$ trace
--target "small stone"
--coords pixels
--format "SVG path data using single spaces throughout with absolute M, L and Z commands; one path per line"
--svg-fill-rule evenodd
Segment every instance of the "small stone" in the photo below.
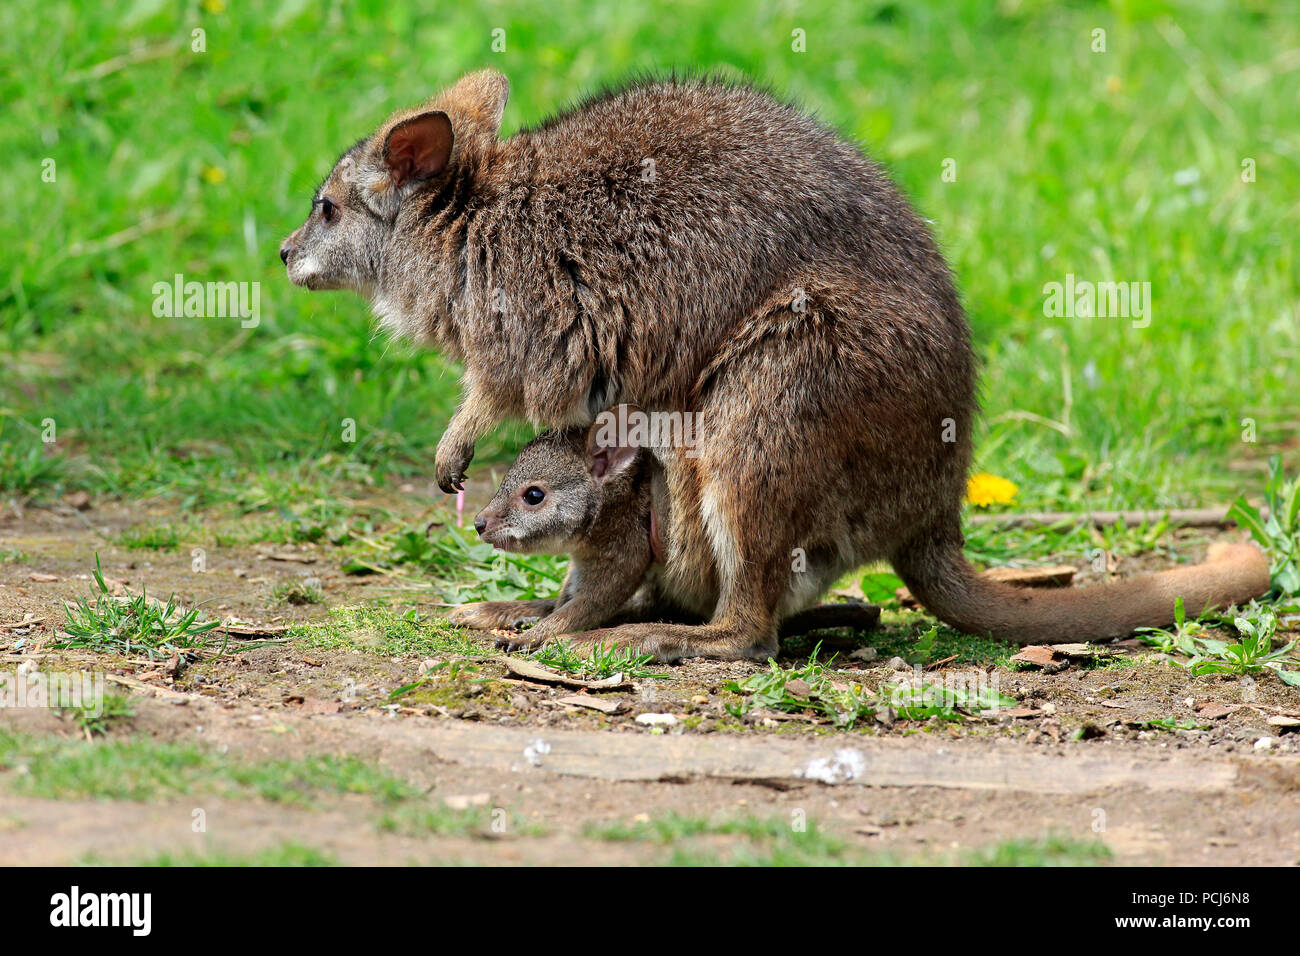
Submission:
M 453 810 L 465 810 L 471 807 L 480 807 L 488 805 L 491 800 L 490 794 L 486 792 L 472 794 L 448 796 L 443 799 L 444 806 Z
M 868 662 L 875 661 L 878 657 L 878 652 L 876 648 L 872 647 L 863 647 L 855 650 L 849 656 L 850 659 Z
M 786 682 L 785 689 L 789 694 L 798 698 L 805 699 L 809 696 L 811 690 L 811 686 L 807 681 L 796 678 Z
M 888 667 L 896 671 L 906 671 L 911 670 L 911 666 L 902 658 L 897 656 L 892 658 L 888 661 Z
M 1267 751 L 1272 749 L 1276 739 L 1270 736 L 1265 736 L 1258 739 L 1254 742 L 1254 750 L 1262 752 Z
M 676 725 L 678 721 L 674 715 L 665 713 L 643 713 L 638 715 L 635 719 L 636 723 L 654 727 L 667 727 Z
M 89 510 L 91 503 L 90 495 L 84 491 L 77 491 L 69 494 L 64 499 L 66 504 L 79 511 L 84 511 Z

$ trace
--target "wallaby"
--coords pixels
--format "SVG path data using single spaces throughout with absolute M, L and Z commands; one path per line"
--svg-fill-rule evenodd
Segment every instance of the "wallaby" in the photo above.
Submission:
M 1268 563 L 1252 545 L 1217 548 L 1209 563 L 1079 591 L 1021 590 L 982 579 L 962 557 L 961 512 L 970 457 L 976 371 L 968 325 L 948 269 L 925 223 L 880 168 L 827 126 L 743 83 L 690 79 L 643 80 L 599 95 L 502 141 L 498 135 L 509 88 L 503 75 L 486 71 L 468 75 L 421 107 L 398 113 L 344 153 L 313 198 L 311 215 L 280 248 L 291 281 L 313 289 L 350 288 L 369 298 L 385 329 L 437 346 L 464 365 L 463 401 L 439 442 L 434 473 L 444 491 L 461 486 L 478 437 L 511 416 L 550 427 L 583 426 L 611 404 L 634 403 L 649 411 L 694 415 L 698 445 L 655 449 L 664 478 L 652 488 L 652 507 L 665 516 L 667 549 L 661 577 L 676 603 L 708 619 L 703 625 L 635 623 L 585 633 L 584 641 L 633 647 L 664 660 L 693 655 L 765 658 L 775 652 L 780 618 L 810 605 L 848 568 L 888 559 L 924 607 L 959 629 L 1022 643 L 1104 639 L 1172 621 L 1176 596 L 1191 610 L 1246 601 L 1269 588 Z
M 498 638 L 498 646 L 510 649 L 533 648 L 552 638 L 596 628 L 614 621 L 690 620 L 690 615 L 673 605 L 669 596 L 660 593 L 652 567 L 665 550 L 651 505 L 651 483 L 658 467 L 649 451 L 632 444 L 601 445 L 597 426 L 543 432 L 521 450 L 489 504 L 478 513 L 473 524 L 481 538 L 499 549 L 512 552 L 569 554 L 572 561 L 557 598 L 473 603 L 454 608 L 447 617 L 454 623 L 477 629 L 503 629 L 538 622 L 523 634 Z M 779 635 L 786 637 L 823 629 L 850 627 L 863 632 L 877 625 L 880 608 L 854 601 L 815 606 L 782 620 Z

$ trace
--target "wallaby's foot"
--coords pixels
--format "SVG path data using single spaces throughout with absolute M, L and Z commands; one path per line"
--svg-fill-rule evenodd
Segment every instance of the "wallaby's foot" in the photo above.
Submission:
M 751 660 L 764 661 L 777 655 L 778 647 L 775 636 L 756 638 L 732 629 L 709 624 L 696 626 L 652 623 L 640 623 L 596 630 L 565 636 L 579 652 L 601 646 L 627 650 L 637 654 L 646 654 L 661 662 L 670 662 L 689 657 L 704 657 L 726 660 Z
M 484 602 L 464 604 L 454 608 L 448 613 L 447 618 L 453 624 L 477 630 L 504 629 L 517 629 L 527 624 L 535 623 L 553 612 L 557 602 L 551 598 L 542 600 Z
M 879 606 L 858 602 L 843 602 L 818 605 L 797 613 L 782 621 L 780 627 L 780 637 L 789 637 L 824 629 L 843 628 L 852 628 L 859 631 L 866 631 L 875 628 L 879 621 L 881 610 Z

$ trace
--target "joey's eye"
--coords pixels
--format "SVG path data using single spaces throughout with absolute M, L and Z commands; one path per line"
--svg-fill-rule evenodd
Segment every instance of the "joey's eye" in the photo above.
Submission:
M 521 496 L 526 503 L 533 506 L 539 505 L 545 498 L 545 492 L 541 489 L 535 486 L 531 486 L 525 490 Z
M 321 208 L 322 217 L 324 221 L 328 222 L 333 220 L 336 214 L 337 208 L 335 204 L 328 198 L 321 198 L 316 202 Z

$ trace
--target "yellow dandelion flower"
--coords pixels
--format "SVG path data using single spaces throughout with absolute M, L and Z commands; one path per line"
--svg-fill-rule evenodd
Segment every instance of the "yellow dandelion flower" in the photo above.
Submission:
M 226 181 L 227 176 L 225 170 L 219 167 L 211 166 L 205 166 L 201 174 L 203 179 L 208 183 L 212 185 L 218 185 Z
M 977 507 L 987 507 L 997 504 L 1010 504 L 1014 502 L 1019 489 L 1016 484 L 1004 478 L 988 473 L 977 473 L 968 478 L 967 501 Z
M 224 0 L 203 0 L 202 7 L 208 12 L 214 14 L 219 14 L 225 11 L 226 7 Z

